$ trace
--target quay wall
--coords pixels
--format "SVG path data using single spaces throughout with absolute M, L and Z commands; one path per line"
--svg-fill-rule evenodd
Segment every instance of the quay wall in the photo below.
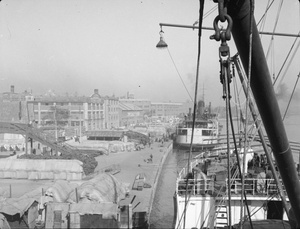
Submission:
M 173 141 L 172 141 L 168 143 L 168 146 L 164 151 L 163 157 L 162 157 L 157 170 L 153 185 L 153 188 L 151 193 L 150 202 L 148 210 L 149 215 L 148 216 L 148 221 L 150 221 L 150 217 L 152 209 L 154 199 L 156 191 L 159 178 L 161 174 L 162 169 L 164 165 L 164 163 L 166 159 L 169 154 L 169 153 L 173 151 Z M 150 222 L 148 222 L 149 224 L 150 226 Z

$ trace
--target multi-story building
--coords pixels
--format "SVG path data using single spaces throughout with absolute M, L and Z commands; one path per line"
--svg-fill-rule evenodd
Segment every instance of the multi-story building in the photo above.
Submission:
M 18 93 L 15 92 L 15 88 L 13 84 L 12 86 L 11 84 L 10 91 L 8 92 L 1 93 L 1 101 L 4 102 L 12 102 L 27 101 L 34 100 L 34 96 L 29 92 L 28 92 L 25 90 L 24 92 Z
M 151 115 L 151 101 L 147 99 L 131 99 L 124 98 L 120 99 L 120 101 L 121 103 L 130 105 L 130 104 L 138 107 L 142 109 L 143 114 L 149 116 Z
M 104 128 L 107 129 L 111 129 L 118 128 L 119 126 L 119 100 L 117 97 L 113 96 L 105 96 L 104 98 L 103 96 L 105 115 Z
M 127 127 L 134 126 L 134 125 L 142 123 L 144 121 L 143 110 L 139 107 L 132 104 L 129 104 L 120 102 L 119 104 L 119 108 L 120 126 L 125 127 Z
M 34 98 L 31 93 L 30 93 L 26 91 L 20 93 L 16 93 L 14 85 L 10 86 L 10 91 L 1 93 L 0 96 L 0 121 L 15 122 L 20 122 L 24 123 L 28 122 L 27 110 L 26 105 L 26 101 L 30 101 L 34 99 Z
M 67 96 L 63 97 L 59 96 L 51 97 L 42 97 L 37 99 L 33 101 L 28 101 L 28 112 L 30 116 L 30 120 L 33 121 L 39 125 L 42 126 L 54 125 L 72 127 L 76 129 L 76 133 L 79 135 L 80 131 L 87 130 L 96 130 L 104 128 L 104 113 L 103 100 L 94 93 L 91 97 L 69 97 Z
M 131 104 L 137 106 L 143 110 L 143 114 L 149 116 L 151 116 L 151 101 L 148 99 L 136 99 L 134 98 L 134 94 L 130 94 L 129 91 L 126 96 L 120 98 L 119 101 L 124 104 Z
M 158 103 L 151 103 L 151 109 L 152 117 L 155 116 L 159 118 L 164 121 L 166 121 L 170 119 L 170 118 L 177 117 L 181 112 L 182 104 L 180 103 L 162 103 L 156 102 Z
M 25 91 L 20 93 L 15 92 L 15 88 L 13 85 L 10 87 L 10 91 L 6 92 L 0 93 L 0 122 L 11 122 L 24 123 L 28 123 L 28 118 L 26 105 L 26 101 L 33 100 L 33 96 L 29 92 Z M 23 135 L 18 134 L 4 133 L 0 133 L 0 150 L 10 150 L 10 146 L 12 146 L 14 150 L 17 144 L 21 149 L 22 144 L 25 143 L 25 139 Z

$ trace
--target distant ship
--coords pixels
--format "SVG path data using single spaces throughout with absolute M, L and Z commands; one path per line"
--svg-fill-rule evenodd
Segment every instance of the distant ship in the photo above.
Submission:
M 200 148 L 205 149 L 212 148 L 216 147 L 219 143 L 218 139 L 220 130 L 220 126 L 218 120 L 218 114 L 211 113 L 210 105 L 206 110 L 204 101 L 199 101 L 196 116 L 194 127 L 194 134 L 192 140 L 193 122 L 193 116 L 190 108 L 189 114 L 185 116 L 185 118 L 178 126 L 176 130 L 175 143 L 177 145 L 180 147 L 190 147 L 191 143 L 193 148 Z

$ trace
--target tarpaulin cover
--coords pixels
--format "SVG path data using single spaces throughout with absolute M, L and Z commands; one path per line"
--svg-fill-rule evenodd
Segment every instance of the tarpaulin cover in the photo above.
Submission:
M 20 216 L 24 216 L 23 215 L 31 206 L 36 200 L 33 198 L 27 198 L 21 197 L 19 198 L 10 198 L 4 199 L 0 201 L 0 213 L 4 213 L 10 215 L 20 214 Z
M 58 180 L 50 187 L 46 189 L 45 194 L 46 196 L 50 196 L 53 197 L 53 201 L 56 202 L 62 203 L 66 201 L 68 199 L 69 195 L 77 186 L 76 184 L 72 184 L 66 181 L 62 180 Z
M 20 159 L 1 159 L 0 162 L 0 169 L 4 171 L 14 170 L 16 171 L 20 170 L 35 171 L 56 171 L 77 172 L 81 172 L 83 171 L 82 166 L 82 162 L 78 160 L 60 160 L 56 159 L 52 160 L 51 159 L 47 160 L 42 160 Z
M 81 184 L 77 189 L 77 195 L 80 202 L 109 202 L 118 203 L 120 199 L 124 199 L 127 191 L 126 185 L 120 182 L 113 176 L 109 174 L 104 173 L 100 173 L 95 177 Z M 71 203 L 76 203 L 76 191 L 71 192 L 67 201 Z
M 6 178 L 29 179 L 52 179 L 75 180 L 81 180 L 83 175 L 83 171 L 82 162 L 77 160 L 43 160 L 19 159 L 0 159 L 0 178 Z
M 0 228 L 3 229 L 10 229 L 10 226 L 6 219 L 6 217 L 2 214 L 0 212 Z
M 97 150 L 104 151 L 104 153 L 113 152 L 132 151 L 134 148 L 134 144 L 133 142 L 113 141 L 106 141 L 94 140 L 91 140 L 87 141 L 83 141 L 79 144 L 71 142 L 69 144 L 76 147 L 80 150 Z
M 109 152 L 115 153 L 120 152 L 128 151 L 129 152 L 134 150 L 134 143 L 132 142 L 128 142 L 124 143 L 126 142 L 116 141 L 111 141 L 108 146 Z

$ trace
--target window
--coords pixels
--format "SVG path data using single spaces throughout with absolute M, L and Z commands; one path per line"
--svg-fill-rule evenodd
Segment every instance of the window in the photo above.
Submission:
M 179 129 L 178 134 L 179 135 L 187 135 L 187 130 L 185 129 L 181 130 L 183 129 Z
M 202 130 L 202 136 L 212 136 L 212 131 L 210 130 Z

